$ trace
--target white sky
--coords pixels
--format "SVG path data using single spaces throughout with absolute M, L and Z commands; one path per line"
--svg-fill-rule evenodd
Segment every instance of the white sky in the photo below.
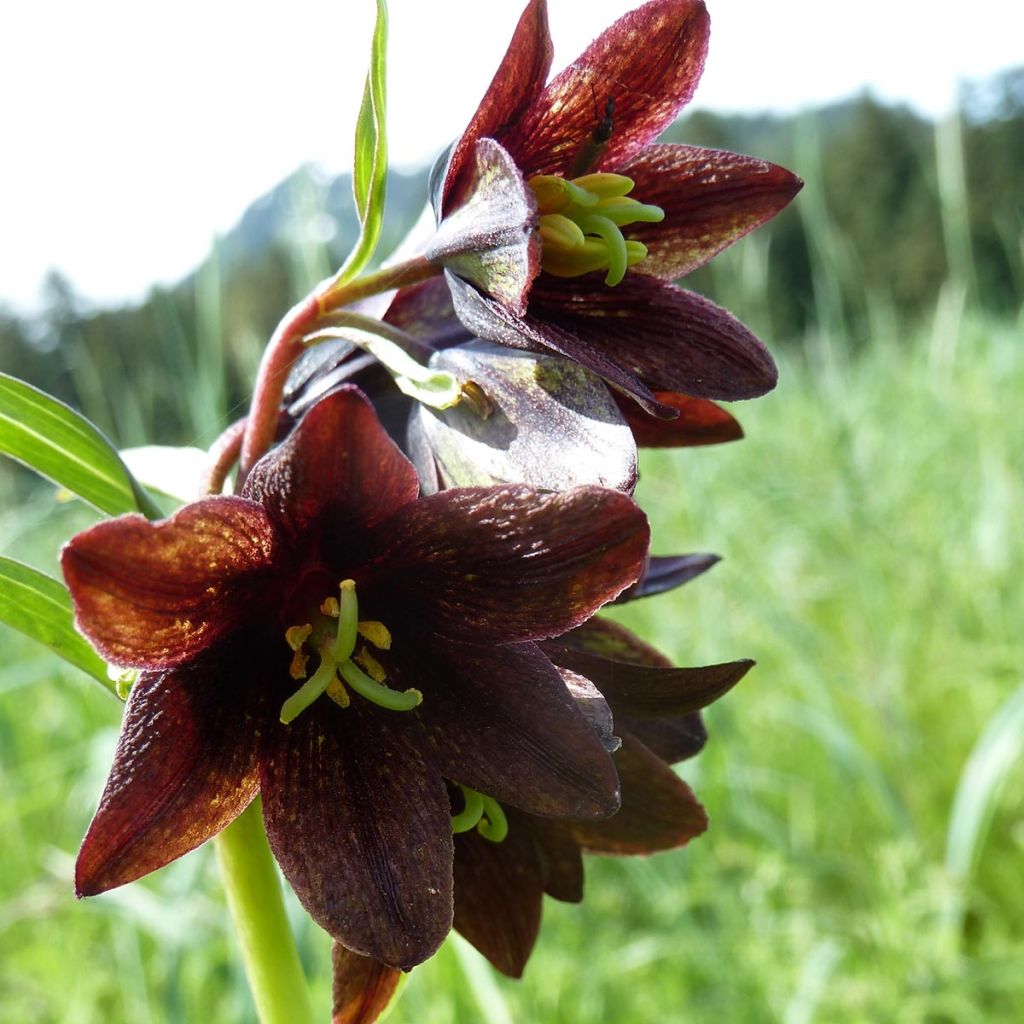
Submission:
M 307 160 L 346 170 L 373 21 L 373 0 L 296 0 L 273 4 L 250 0 L 183 0 L 159 5 L 141 0 L 7 0 L 0 9 L 0 302 L 31 308 L 46 268 L 59 267 L 87 299 L 106 302 L 141 296 L 152 281 L 174 282 L 202 260 L 215 233 L 228 231 L 249 203 Z M 939 116 L 951 106 L 957 82 L 1024 62 L 1024 5 L 1010 0 L 862 0 L 858 4 L 807 0 L 707 0 L 712 19 L 711 54 L 693 105 L 723 111 L 791 110 L 846 96 L 869 85 L 881 97 L 908 101 L 923 112 Z M 393 163 L 424 162 L 460 131 L 489 81 L 525 0 L 390 0 L 389 138 Z M 625 0 L 549 0 L 556 69 L 576 56 L 592 37 L 636 2 Z

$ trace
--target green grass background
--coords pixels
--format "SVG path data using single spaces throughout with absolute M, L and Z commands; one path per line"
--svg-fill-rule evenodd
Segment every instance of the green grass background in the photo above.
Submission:
M 644 455 L 638 498 L 652 515 L 655 552 L 715 551 L 726 561 L 684 588 L 615 613 L 685 665 L 752 656 L 760 665 L 707 715 L 711 738 L 705 753 L 682 768 L 711 813 L 711 830 L 687 849 L 645 859 L 589 861 L 584 905 L 547 904 L 541 939 L 522 983 L 500 978 L 463 942 L 454 940 L 410 977 L 391 1024 L 596 1024 L 600 1022 L 1010 1024 L 1024 1019 L 1024 683 L 1020 639 L 1024 622 L 1024 362 L 1020 317 L 994 319 L 974 304 L 956 229 L 950 231 L 950 277 L 932 317 L 912 322 L 879 303 L 872 341 L 852 354 L 832 298 L 839 247 L 810 190 L 801 210 L 814 229 L 818 329 L 780 350 L 781 384 L 774 394 L 736 409 L 749 436 L 737 445 Z M 0 1022 L 240 1022 L 254 1019 L 210 849 L 202 849 L 139 883 L 82 903 L 71 896 L 72 861 L 108 769 L 121 707 L 97 686 L 6 629 L 0 640 Z M 0 513 L 0 550 L 53 571 L 59 542 L 92 518 L 4 467 L 7 503 Z M 719 297 L 761 331 L 767 278 L 756 235 L 717 263 Z M 317 1005 L 329 1008 L 329 942 L 290 903 Z M 137 419 L 130 391 L 118 397 L 122 414 Z

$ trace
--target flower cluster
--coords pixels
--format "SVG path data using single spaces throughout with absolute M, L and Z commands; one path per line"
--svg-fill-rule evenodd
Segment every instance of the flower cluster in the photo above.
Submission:
M 650 557 L 648 519 L 634 500 L 638 447 L 710 444 L 741 437 L 740 425 L 715 401 L 755 397 L 775 385 L 775 367 L 763 344 L 725 311 L 673 282 L 782 209 L 801 184 L 789 172 L 751 157 L 653 142 L 693 93 L 704 61 L 709 21 L 701 0 L 653 0 L 616 23 L 551 81 L 545 0 L 530 0 L 499 71 L 466 130 L 436 166 L 429 191 L 437 224 L 416 272 L 369 318 L 350 320 L 461 382 L 460 403 L 432 409 L 396 387 L 385 365 L 346 339 L 309 347 L 274 400 L 278 444 L 238 472 L 234 495 L 220 495 L 220 471 L 210 494 L 158 522 L 132 515 L 100 523 L 69 541 L 61 558 L 79 628 L 109 663 L 136 671 L 110 776 L 77 859 L 76 892 L 87 897 L 137 879 L 214 837 L 259 797 L 269 846 L 304 908 L 334 938 L 335 1024 L 370 1024 L 389 1003 L 401 975 L 430 956 L 454 926 L 503 973 L 520 976 L 538 933 L 543 895 L 570 902 L 583 898 L 583 853 L 642 854 L 681 846 L 707 828 L 704 810 L 670 765 L 695 755 L 706 739 L 699 712 L 742 678 L 751 661 L 678 669 L 638 637 L 596 613 L 604 604 L 665 592 L 710 567 L 713 556 Z M 343 333 L 322 302 L 300 341 Z

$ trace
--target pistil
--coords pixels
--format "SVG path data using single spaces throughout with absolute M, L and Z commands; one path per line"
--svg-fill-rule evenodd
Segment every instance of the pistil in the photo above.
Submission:
M 475 828 L 483 838 L 496 843 L 503 841 L 509 832 L 507 819 L 499 803 L 492 798 L 460 784 L 459 786 L 464 802 L 463 810 L 452 817 L 452 829 L 455 834 L 463 833 Z

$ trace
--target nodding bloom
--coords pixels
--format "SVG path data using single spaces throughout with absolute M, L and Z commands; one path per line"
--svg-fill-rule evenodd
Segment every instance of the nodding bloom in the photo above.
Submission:
M 434 953 L 453 923 L 453 830 L 468 798 L 493 843 L 499 841 L 504 812 L 585 820 L 607 818 L 620 804 L 614 761 L 538 642 L 577 627 L 641 576 L 648 546 L 647 519 L 626 494 L 591 486 L 548 495 L 522 485 L 457 489 L 419 498 L 415 469 L 390 440 L 359 390 L 345 386 L 313 406 L 282 443 L 254 466 L 239 495 L 203 499 L 154 524 L 134 515 L 102 522 L 70 540 L 61 557 L 79 628 L 109 662 L 142 670 L 130 694 L 110 776 L 76 862 L 76 890 L 82 897 L 102 892 L 156 870 L 219 832 L 259 794 L 270 847 L 303 905 L 342 947 L 395 969 L 407 969 Z
M 784 208 L 803 184 L 790 172 L 759 159 L 716 150 L 654 143 L 692 96 L 703 67 L 710 27 L 702 0 L 654 0 L 618 19 L 575 61 L 548 82 L 552 52 L 544 0 L 531 0 L 520 20 L 505 57 L 468 127 L 435 169 L 430 190 L 438 229 L 426 256 L 443 266 L 457 316 L 473 336 L 514 347 L 554 352 L 587 366 L 652 414 L 671 419 L 680 411 L 675 395 L 701 399 L 746 399 L 773 388 L 777 372 L 768 351 L 746 328 L 719 306 L 672 283 Z

